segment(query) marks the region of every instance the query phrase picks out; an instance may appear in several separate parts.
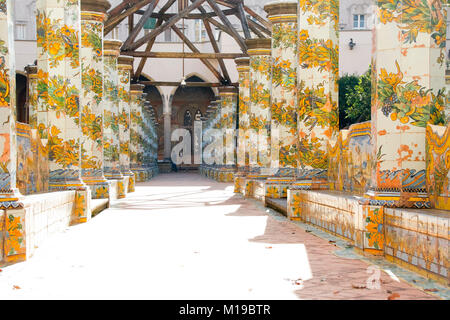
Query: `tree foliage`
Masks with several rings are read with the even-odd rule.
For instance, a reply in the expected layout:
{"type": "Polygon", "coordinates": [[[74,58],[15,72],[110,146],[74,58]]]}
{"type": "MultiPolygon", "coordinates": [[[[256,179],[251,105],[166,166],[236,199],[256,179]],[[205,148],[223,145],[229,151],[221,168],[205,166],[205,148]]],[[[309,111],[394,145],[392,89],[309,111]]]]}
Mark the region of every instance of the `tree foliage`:
{"type": "Polygon", "coordinates": [[[371,117],[371,67],[367,72],[361,76],[349,75],[345,75],[339,79],[339,99],[340,121],[340,128],[342,129],[354,124],[369,121],[371,117]]]}

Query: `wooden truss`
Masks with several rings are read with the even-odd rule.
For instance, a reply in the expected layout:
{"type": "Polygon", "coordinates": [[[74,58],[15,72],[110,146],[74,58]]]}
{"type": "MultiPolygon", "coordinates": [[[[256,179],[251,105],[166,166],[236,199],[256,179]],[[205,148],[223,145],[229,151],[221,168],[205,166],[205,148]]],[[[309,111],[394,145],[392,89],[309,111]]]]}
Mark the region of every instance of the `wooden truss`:
{"type": "MultiPolygon", "coordinates": [[[[123,0],[120,4],[108,12],[109,17],[105,24],[105,35],[109,33],[126,18],[129,23],[129,34],[121,49],[121,54],[141,58],[140,63],[133,75],[135,82],[139,79],[146,63],[149,58],[198,59],[217,77],[218,83],[208,83],[207,86],[237,85],[232,83],[224,61],[226,59],[233,59],[247,56],[247,46],[245,40],[250,39],[254,36],[258,38],[266,38],[271,36],[271,24],[245,5],[243,0],[123,0]],[[208,37],[215,53],[202,53],[184,34],[176,25],[182,19],[194,19],[203,21],[208,37]],[[153,52],[152,50],[157,36],[169,29],[173,30],[189,49],[192,52],[153,52]],[[213,26],[231,36],[237,43],[241,49],[241,53],[221,53],[218,43],[214,36],[213,26]],[[149,18],[156,18],[156,24],[154,29],[140,38],[138,37],[149,18]],[[235,16],[240,22],[243,32],[243,36],[235,29],[230,21],[229,16],[235,16]],[[178,6],[178,13],[167,13],[176,2],[178,6]],[[216,60],[220,68],[220,72],[210,61],[216,60]],[[146,45],[145,50],[137,51],[142,45],[146,45]],[[135,24],[134,16],[141,16],[135,24]],[[155,8],[165,2],[159,10],[155,8]]],[[[147,84],[164,84],[159,82],[147,82],[147,84]]],[[[200,83],[193,83],[192,86],[200,86],[200,83]]]]}

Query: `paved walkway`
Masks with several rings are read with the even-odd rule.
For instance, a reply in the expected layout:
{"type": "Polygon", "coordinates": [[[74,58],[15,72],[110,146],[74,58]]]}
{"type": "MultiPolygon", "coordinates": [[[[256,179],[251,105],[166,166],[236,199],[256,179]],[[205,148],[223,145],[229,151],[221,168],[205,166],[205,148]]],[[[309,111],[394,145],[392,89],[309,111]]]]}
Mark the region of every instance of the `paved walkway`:
{"type": "Polygon", "coordinates": [[[334,253],[337,249],[333,243],[315,236],[285,219],[274,218],[255,202],[233,194],[233,187],[228,184],[219,184],[195,174],[179,174],[161,175],[148,183],[138,185],[137,192],[118,202],[86,224],[68,228],[66,232],[53,236],[37,251],[34,257],[27,262],[4,268],[0,274],[0,299],[36,298],[43,299],[117,299],[305,299],[386,299],[390,296],[399,299],[436,299],[431,295],[381,271],[381,289],[367,289],[369,264],[360,260],[340,257],[334,253]]]}

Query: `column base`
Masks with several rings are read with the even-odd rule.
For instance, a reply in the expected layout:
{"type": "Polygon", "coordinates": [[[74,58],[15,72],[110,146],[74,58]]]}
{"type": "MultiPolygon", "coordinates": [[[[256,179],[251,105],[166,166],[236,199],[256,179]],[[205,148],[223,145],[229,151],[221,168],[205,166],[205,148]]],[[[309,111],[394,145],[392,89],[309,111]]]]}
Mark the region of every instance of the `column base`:
{"type": "Polygon", "coordinates": [[[129,171],[122,171],[123,176],[128,180],[126,185],[124,185],[124,190],[126,196],[126,193],[130,193],[135,192],[135,186],[136,178],[135,174],[131,171],[127,170],[129,171]]]}
{"type": "Polygon", "coordinates": [[[108,180],[100,178],[98,179],[87,178],[83,178],[83,182],[88,186],[90,187],[92,196],[92,199],[109,199],[110,197],[110,184],[108,180]]]}

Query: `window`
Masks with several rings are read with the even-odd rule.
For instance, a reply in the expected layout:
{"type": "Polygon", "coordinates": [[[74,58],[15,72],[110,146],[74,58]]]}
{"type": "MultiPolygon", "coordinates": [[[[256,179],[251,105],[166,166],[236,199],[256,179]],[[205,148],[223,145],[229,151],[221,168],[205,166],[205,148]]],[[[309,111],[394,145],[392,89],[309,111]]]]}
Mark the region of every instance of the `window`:
{"type": "Polygon", "coordinates": [[[16,40],[25,40],[26,38],[26,24],[22,23],[16,23],[16,40]]]}
{"type": "Polygon", "coordinates": [[[365,29],[365,15],[361,15],[355,14],[357,15],[353,15],[353,29],[365,29]]]}

